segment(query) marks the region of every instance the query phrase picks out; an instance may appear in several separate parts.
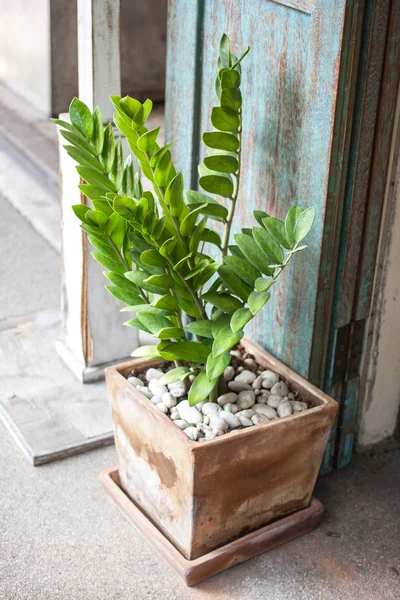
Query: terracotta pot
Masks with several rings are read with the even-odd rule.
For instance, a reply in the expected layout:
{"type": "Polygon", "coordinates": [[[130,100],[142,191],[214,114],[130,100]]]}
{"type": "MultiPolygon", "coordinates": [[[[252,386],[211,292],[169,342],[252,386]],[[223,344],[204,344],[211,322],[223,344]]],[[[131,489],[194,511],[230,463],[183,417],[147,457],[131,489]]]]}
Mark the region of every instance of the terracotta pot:
{"type": "Polygon", "coordinates": [[[106,369],[107,384],[111,400],[120,480],[122,488],[144,513],[187,559],[195,559],[224,544],[283,516],[305,508],[309,504],[337,407],[336,402],[295,373],[256,344],[245,339],[241,343],[260,365],[276,372],[305,400],[311,403],[313,408],[291,416],[224,435],[207,442],[193,442],[126,379],[133,369],[137,372],[163,363],[139,359],[106,369]]]}

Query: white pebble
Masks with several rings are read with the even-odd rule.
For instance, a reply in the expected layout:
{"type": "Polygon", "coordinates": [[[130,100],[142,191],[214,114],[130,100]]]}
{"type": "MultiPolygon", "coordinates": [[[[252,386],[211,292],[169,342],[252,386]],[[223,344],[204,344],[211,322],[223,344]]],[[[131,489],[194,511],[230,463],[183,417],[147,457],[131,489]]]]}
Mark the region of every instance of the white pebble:
{"type": "Polygon", "coordinates": [[[276,409],[281,402],[282,400],[282,397],[278,395],[274,394],[272,394],[268,397],[267,404],[270,406],[276,409]]]}
{"type": "Polygon", "coordinates": [[[234,380],[236,381],[232,381],[228,382],[228,387],[231,391],[235,392],[239,392],[245,390],[252,390],[252,389],[251,385],[238,381],[234,380]]]}
{"type": "Polygon", "coordinates": [[[253,381],[252,386],[254,390],[261,390],[262,384],[262,378],[260,375],[253,381]]]}
{"type": "Polygon", "coordinates": [[[181,398],[186,395],[186,390],[184,386],[175,386],[177,387],[170,388],[170,394],[175,398],[181,398]]]}
{"type": "Polygon", "coordinates": [[[157,404],[162,401],[162,397],[159,395],[153,395],[150,399],[152,403],[157,404]]]}
{"type": "Polygon", "coordinates": [[[241,425],[245,427],[249,427],[253,425],[253,424],[252,420],[246,417],[241,416],[239,418],[241,425]]]}
{"type": "Polygon", "coordinates": [[[241,373],[244,369],[244,367],[243,366],[239,366],[240,367],[237,367],[236,371],[238,372],[236,373],[241,373]]]}
{"type": "Polygon", "coordinates": [[[228,403],[224,405],[224,410],[233,414],[236,414],[238,411],[239,410],[236,404],[228,403]]]}
{"type": "Polygon", "coordinates": [[[257,414],[261,414],[265,415],[268,419],[273,419],[277,418],[277,413],[275,409],[267,405],[261,404],[254,404],[253,409],[257,414]]]}
{"type": "Polygon", "coordinates": [[[147,370],[146,375],[146,379],[149,383],[151,379],[160,379],[164,374],[161,370],[153,368],[151,368],[147,370]]]}
{"type": "Polygon", "coordinates": [[[225,420],[229,426],[232,429],[240,426],[240,422],[239,418],[235,415],[231,413],[224,410],[219,414],[219,418],[221,418],[225,420]]]}
{"type": "Polygon", "coordinates": [[[211,417],[216,416],[222,409],[219,405],[213,402],[206,402],[202,408],[201,411],[204,415],[211,417]]]}
{"type": "Polygon", "coordinates": [[[237,350],[231,350],[230,353],[233,356],[238,357],[236,358],[241,358],[241,353],[237,350]]]}
{"type": "Polygon", "coordinates": [[[251,358],[247,358],[244,360],[244,364],[248,367],[254,369],[252,368],[256,368],[257,365],[255,360],[251,358]]]}
{"type": "Polygon", "coordinates": [[[245,409],[249,408],[255,404],[255,396],[254,391],[250,390],[244,390],[239,393],[237,401],[237,406],[241,409],[245,409]]]}
{"type": "Polygon", "coordinates": [[[205,441],[211,440],[217,437],[217,433],[213,431],[207,431],[205,434],[205,441]]]}
{"type": "Polygon", "coordinates": [[[202,414],[194,407],[190,407],[188,400],[182,400],[177,406],[177,410],[181,418],[186,421],[191,425],[195,425],[203,421],[202,414]]]}
{"type": "Polygon", "coordinates": [[[287,396],[289,392],[289,390],[287,386],[283,381],[279,381],[278,383],[274,384],[272,388],[271,389],[271,394],[275,394],[280,396],[283,397],[287,396]]]}
{"type": "Polygon", "coordinates": [[[214,430],[219,430],[226,431],[229,427],[229,426],[228,422],[219,416],[215,416],[210,418],[210,422],[209,426],[214,430]]]}
{"type": "Polygon", "coordinates": [[[238,417],[243,416],[247,418],[252,418],[250,417],[254,416],[255,412],[253,409],[245,409],[240,411],[239,411],[236,416],[238,417]]]}
{"type": "Polygon", "coordinates": [[[175,425],[176,425],[181,429],[183,430],[187,428],[188,427],[188,423],[184,420],[180,419],[175,419],[177,420],[174,420],[175,425]]]}
{"type": "Polygon", "coordinates": [[[211,428],[206,424],[204,423],[200,423],[196,425],[198,431],[203,431],[201,432],[206,433],[207,431],[211,431],[211,428]]]}
{"type": "Polygon", "coordinates": [[[270,422],[270,418],[269,420],[265,415],[261,414],[255,414],[251,419],[254,425],[261,424],[266,424],[270,422]]]}
{"type": "Polygon", "coordinates": [[[277,412],[279,417],[285,417],[291,415],[293,412],[293,408],[289,401],[283,401],[278,405],[277,412]]]}
{"type": "Polygon", "coordinates": [[[243,370],[240,374],[235,377],[235,381],[244,383],[249,384],[253,383],[256,378],[256,374],[251,371],[247,370],[243,370]]]}
{"type": "Polygon", "coordinates": [[[261,376],[263,380],[262,386],[267,389],[269,389],[280,380],[277,374],[270,370],[266,370],[262,372],[261,376]]]}
{"type": "Polygon", "coordinates": [[[159,410],[165,414],[169,413],[168,412],[168,408],[163,402],[159,402],[156,406],[159,410]]]}
{"type": "Polygon", "coordinates": [[[293,408],[293,411],[297,412],[301,412],[308,409],[308,405],[306,403],[299,401],[291,400],[290,402],[293,408]]]}
{"type": "Polygon", "coordinates": [[[167,407],[170,408],[175,407],[177,404],[177,400],[176,398],[172,396],[172,394],[167,391],[162,394],[162,400],[167,407]]]}
{"type": "Polygon", "coordinates": [[[236,402],[237,398],[237,394],[233,392],[228,392],[218,397],[217,402],[220,406],[223,406],[228,403],[232,403],[236,402]]]}
{"type": "Polygon", "coordinates": [[[183,431],[189,438],[190,439],[194,441],[197,441],[198,437],[198,432],[196,428],[197,427],[186,427],[183,431]]]}
{"type": "Polygon", "coordinates": [[[206,415],[203,418],[203,420],[204,424],[209,425],[210,421],[210,417],[206,415]]]}
{"type": "Polygon", "coordinates": [[[147,386],[139,385],[135,387],[137,388],[136,389],[146,396],[149,400],[151,398],[153,394],[150,391],[147,386]]]}
{"type": "Polygon", "coordinates": [[[180,416],[178,412],[171,412],[170,417],[171,420],[176,421],[174,420],[179,420],[180,418],[180,416]]]}
{"type": "Polygon", "coordinates": [[[135,386],[135,387],[139,385],[142,386],[143,384],[142,380],[137,377],[133,376],[129,377],[128,378],[128,382],[135,386]]]}
{"type": "Polygon", "coordinates": [[[224,371],[223,376],[225,381],[227,382],[232,380],[235,374],[235,371],[233,366],[229,365],[224,371]]]}
{"type": "Polygon", "coordinates": [[[163,385],[158,386],[158,380],[154,378],[149,381],[148,385],[148,389],[154,394],[152,395],[161,395],[164,393],[168,392],[168,390],[167,386],[163,385]]]}

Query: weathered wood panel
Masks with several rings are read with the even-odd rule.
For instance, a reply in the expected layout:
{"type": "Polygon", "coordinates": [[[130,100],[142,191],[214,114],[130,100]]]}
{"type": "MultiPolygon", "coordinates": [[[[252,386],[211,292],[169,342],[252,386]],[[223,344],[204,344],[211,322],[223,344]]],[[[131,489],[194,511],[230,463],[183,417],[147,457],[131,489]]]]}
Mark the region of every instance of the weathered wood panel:
{"type": "MultiPolygon", "coordinates": [[[[191,4],[188,22],[186,2],[174,0],[170,3],[170,36],[168,67],[168,139],[178,139],[175,150],[177,165],[184,173],[187,182],[197,183],[190,162],[197,166],[199,151],[199,134],[193,134],[193,122],[200,118],[200,132],[210,130],[209,115],[214,102],[214,80],[219,39],[224,30],[231,38],[237,52],[249,45],[252,49],[243,66],[243,134],[244,162],[238,211],[235,220],[236,229],[253,224],[252,210],[261,209],[281,217],[290,206],[297,202],[304,206],[315,205],[317,218],[307,255],[296,259],[294,266],[283,275],[268,307],[249,329],[248,334],[301,374],[308,376],[316,308],[316,294],[325,219],[328,177],[337,92],[345,2],[319,1],[311,15],[275,2],[256,0],[250,4],[242,0],[233,3],[210,0],[191,4]],[[196,71],[187,68],[187,60],[195,60],[196,71]]],[[[204,150],[200,146],[200,159],[204,150]]]]}

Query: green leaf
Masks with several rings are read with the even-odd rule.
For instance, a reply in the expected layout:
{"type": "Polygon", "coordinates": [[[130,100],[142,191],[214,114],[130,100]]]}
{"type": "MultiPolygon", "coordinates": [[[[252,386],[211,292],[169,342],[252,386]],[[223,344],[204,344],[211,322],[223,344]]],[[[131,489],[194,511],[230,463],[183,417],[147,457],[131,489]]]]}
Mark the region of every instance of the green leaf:
{"type": "Polygon", "coordinates": [[[156,266],[165,266],[165,261],[158,251],[154,249],[149,249],[140,254],[140,258],[141,262],[145,265],[156,266]]]}
{"type": "Polygon", "coordinates": [[[115,142],[114,135],[111,123],[109,123],[104,131],[104,141],[103,148],[101,154],[99,158],[104,169],[108,174],[111,170],[114,162],[115,148],[115,142]]]}
{"type": "Polygon", "coordinates": [[[231,180],[225,177],[217,175],[206,175],[199,178],[199,184],[205,191],[228,198],[232,197],[234,188],[231,180]]]}
{"type": "Polygon", "coordinates": [[[231,63],[230,42],[229,37],[224,33],[221,38],[219,48],[219,55],[221,62],[223,66],[229,69],[231,67],[231,63]]]}
{"type": "MultiPolygon", "coordinates": [[[[124,113],[128,115],[131,120],[133,120],[136,114],[141,107],[141,103],[137,100],[129,96],[125,96],[124,98],[120,99],[119,104],[120,109],[122,109],[124,113]]],[[[116,105],[113,100],[113,98],[118,98],[112,95],[111,99],[116,107],[116,105]]]]}
{"type": "Polygon", "coordinates": [[[144,331],[149,334],[152,335],[150,330],[142,323],[138,317],[130,319],[123,323],[124,326],[127,326],[144,331]]]}
{"type": "Polygon", "coordinates": [[[89,224],[95,223],[93,224],[98,225],[103,228],[107,221],[107,217],[103,212],[96,210],[92,210],[86,214],[86,218],[89,224]]]}
{"type": "Polygon", "coordinates": [[[172,216],[177,217],[181,215],[184,206],[183,197],[184,185],[184,181],[182,173],[178,173],[172,180],[169,184],[166,190],[165,195],[165,202],[169,205],[172,216]]]}
{"type": "Polygon", "coordinates": [[[96,155],[100,155],[102,151],[104,142],[104,126],[102,116],[99,107],[96,107],[93,113],[93,129],[92,144],[94,148],[96,155]]]}
{"type": "Polygon", "coordinates": [[[172,166],[171,159],[171,155],[170,151],[166,151],[161,157],[156,166],[154,175],[154,179],[157,185],[161,187],[166,187],[169,181],[169,174],[171,170],[172,166]]]}
{"type": "Polygon", "coordinates": [[[137,208],[137,203],[133,200],[125,196],[116,196],[114,200],[113,205],[114,211],[124,218],[129,221],[135,221],[135,215],[137,208]]]}
{"type": "Polygon", "coordinates": [[[150,304],[155,307],[166,310],[166,311],[173,312],[178,308],[178,304],[176,298],[170,294],[166,294],[156,299],[150,304]]]}
{"type": "Polygon", "coordinates": [[[243,329],[243,328],[253,317],[251,311],[247,308],[239,308],[233,315],[231,319],[230,325],[233,332],[236,332],[243,329]]]}
{"type": "Polygon", "coordinates": [[[154,154],[150,160],[150,164],[152,168],[155,168],[163,155],[168,152],[168,150],[172,147],[173,143],[171,143],[164,146],[154,154]]]}
{"type": "Polygon", "coordinates": [[[261,276],[261,272],[257,269],[244,258],[237,256],[227,256],[223,258],[224,263],[239,277],[253,288],[255,280],[261,276]]]}
{"type": "Polygon", "coordinates": [[[100,165],[97,159],[89,152],[83,148],[78,148],[74,146],[68,145],[64,145],[64,148],[69,156],[80,165],[91,166],[99,170],[100,165]]]}
{"type": "Polygon", "coordinates": [[[294,235],[294,229],[298,218],[303,211],[299,206],[292,206],[288,212],[285,219],[285,229],[286,237],[288,241],[293,248],[296,242],[294,235]]]}
{"type": "Polygon", "coordinates": [[[222,265],[218,270],[219,274],[231,292],[236,295],[244,302],[246,302],[248,297],[252,291],[252,287],[246,283],[225,265],[222,265]]]}
{"type": "Polygon", "coordinates": [[[201,363],[205,363],[210,352],[210,348],[201,343],[192,341],[187,341],[183,342],[173,342],[164,346],[160,350],[160,355],[167,360],[180,360],[191,361],[201,363]]]}
{"type": "Polygon", "coordinates": [[[283,222],[276,218],[269,216],[263,219],[262,218],[263,225],[277,243],[281,246],[287,249],[292,248],[286,237],[285,226],[283,222]]]}
{"type": "Polygon", "coordinates": [[[188,315],[195,318],[195,319],[199,319],[201,318],[201,314],[199,310],[195,304],[192,299],[188,299],[183,296],[181,296],[176,290],[176,294],[180,308],[188,315]]]}
{"type": "Polygon", "coordinates": [[[203,134],[203,140],[206,146],[214,149],[218,149],[227,151],[236,152],[239,147],[239,141],[237,137],[229,133],[217,132],[208,132],[203,134]]]}
{"type": "Polygon", "coordinates": [[[125,272],[125,267],[119,262],[111,260],[101,252],[93,252],[92,255],[96,261],[104,266],[111,271],[123,275],[125,272]]]}
{"type": "Polygon", "coordinates": [[[211,380],[216,379],[223,373],[226,368],[230,363],[232,358],[229,352],[224,352],[216,356],[210,354],[207,359],[206,368],[207,377],[211,380]]]}
{"type": "Polygon", "coordinates": [[[159,358],[162,358],[158,351],[157,346],[153,345],[146,345],[138,348],[132,352],[131,356],[134,357],[159,358]]]}
{"type": "Polygon", "coordinates": [[[223,89],[239,88],[240,84],[240,80],[241,80],[239,71],[233,70],[223,70],[220,74],[219,80],[220,78],[221,93],[223,89]]]}
{"type": "Polygon", "coordinates": [[[240,89],[234,88],[226,88],[222,89],[221,98],[220,97],[221,106],[230,108],[234,110],[240,109],[242,105],[242,97],[240,89]]]}
{"type": "Polygon", "coordinates": [[[217,380],[209,380],[206,371],[201,371],[194,381],[189,391],[188,397],[189,405],[194,406],[208,397],[211,392],[214,388],[217,383],[217,380]]]}
{"type": "Polygon", "coordinates": [[[239,117],[237,112],[231,108],[220,106],[222,107],[213,107],[211,115],[211,121],[214,127],[220,131],[229,132],[236,132],[238,129],[240,124],[239,117]]]}
{"type": "Polygon", "coordinates": [[[236,298],[226,293],[208,292],[202,295],[202,297],[205,301],[215,306],[224,312],[229,314],[233,314],[236,310],[242,307],[242,302],[236,298]]]}
{"type": "Polygon", "coordinates": [[[89,184],[96,186],[105,188],[109,191],[115,192],[116,189],[111,181],[104,175],[99,171],[92,167],[86,166],[80,166],[76,168],[79,175],[83,180],[89,184]]]}
{"type": "Polygon", "coordinates": [[[275,280],[273,279],[266,279],[262,277],[259,277],[255,282],[255,287],[256,291],[260,293],[263,292],[267,291],[275,282],[275,280]]]}
{"type": "Polygon", "coordinates": [[[177,327],[169,327],[161,329],[154,334],[157,338],[162,339],[175,339],[179,340],[180,339],[185,338],[184,331],[181,329],[177,327]]]}
{"type": "Polygon", "coordinates": [[[253,212],[253,214],[260,226],[263,226],[262,219],[269,216],[267,212],[256,210],[253,212]]]}
{"type": "Polygon", "coordinates": [[[303,240],[310,230],[313,224],[315,215],[315,207],[311,207],[304,210],[297,220],[293,231],[293,235],[296,244],[303,240]]]}
{"type": "Polygon", "coordinates": [[[248,306],[253,316],[257,314],[270,298],[270,292],[262,292],[260,293],[256,292],[252,292],[248,299],[248,306]]]}
{"type": "MultiPolygon", "coordinates": [[[[160,287],[144,281],[148,279],[148,274],[142,271],[134,270],[136,271],[132,271],[124,272],[125,277],[138,286],[146,291],[157,294],[165,294],[165,288],[160,288],[160,287]]],[[[116,270],[111,268],[110,270],[116,270]]]]}
{"type": "Polygon", "coordinates": [[[119,138],[116,145],[115,150],[114,160],[109,176],[110,180],[114,183],[116,190],[119,190],[121,185],[123,174],[124,169],[122,147],[121,138],[119,138]]]}
{"type": "Polygon", "coordinates": [[[89,207],[83,204],[79,204],[77,205],[72,205],[72,209],[77,218],[85,223],[88,223],[87,219],[86,214],[87,216],[88,211],[90,211],[89,207]]]}
{"type": "Polygon", "coordinates": [[[187,377],[193,372],[187,367],[176,367],[178,368],[171,369],[160,378],[158,380],[158,386],[173,383],[184,380],[187,377]]]}
{"type": "Polygon", "coordinates": [[[281,264],[284,259],[284,255],[281,247],[274,239],[266,229],[262,228],[253,227],[252,232],[254,239],[261,250],[265,255],[269,261],[269,264],[281,264]]]}
{"type": "Polygon", "coordinates": [[[201,239],[202,235],[204,232],[207,221],[207,217],[203,217],[200,221],[198,225],[196,227],[193,234],[190,239],[189,246],[189,250],[194,253],[196,252],[201,239]]]}
{"type": "Polygon", "coordinates": [[[169,291],[169,288],[172,283],[172,280],[170,276],[166,274],[154,274],[147,277],[144,281],[144,283],[150,285],[157,287],[165,293],[169,291]]]}
{"type": "Polygon", "coordinates": [[[216,155],[209,156],[204,159],[204,165],[211,170],[224,173],[236,173],[239,167],[239,164],[237,159],[229,155],[216,155]]]}
{"type": "Polygon", "coordinates": [[[164,257],[168,257],[173,251],[178,241],[178,237],[172,237],[164,242],[160,248],[159,250],[160,254],[164,257]]]}
{"type": "Polygon", "coordinates": [[[185,327],[185,330],[197,336],[211,338],[213,338],[212,327],[212,321],[208,320],[198,320],[190,323],[185,327]]]}
{"type": "Polygon", "coordinates": [[[109,191],[107,190],[106,190],[102,187],[95,186],[87,184],[79,184],[78,187],[86,197],[90,199],[91,201],[99,199],[105,199],[105,194],[109,191]]]}
{"type": "Polygon", "coordinates": [[[268,267],[269,263],[268,257],[262,252],[257,244],[253,238],[248,235],[244,234],[235,234],[234,237],[237,244],[244,255],[250,263],[260,271],[265,274],[269,276],[273,274],[273,270],[268,267]]]}
{"type": "Polygon", "coordinates": [[[198,216],[201,212],[201,205],[190,212],[188,214],[183,220],[180,225],[180,233],[185,237],[190,235],[193,233],[198,216]]]}
{"type": "Polygon", "coordinates": [[[160,127],[155,128],[155,129],[148,131],[138,138],[137,144],[138,148],[143,152],[152,154],[155,146],[156,142],[160,129],[160,127]]]}
{"type": "Polygon", "coordinates": [[[215,338],[212,347],[212,355],[215,357],[222,353],[231,349],[241,340],[244,334],[243,331],[239,331],[233,332],[230,327],[222,329],[215,338]]]}
{"type": "Polygon", "coordinates": [[[96,157],[95,151],[89,142],[75,129],[72,131],[60,129],[60,133],[69,143],[78,148],[82,148],[89,152],[95,157],[96,157]]]}
{"type": "Polygon", "coordinates": [[[138,318],[152,334],[156,335],[157,332],[163,329],[172,327],[171,321],[166,317],[159,314],[157,310],[152,307],[152,310],[138,313],[138,318]]]}
{"type": "MultiPolygon", "coordinates": [[[[218,203],[214,203],[212,204],[210,203],[205,205],[201,205],[199,210],[200,214],[202,214],[214,220],[225,222],[228,215],[228,210],[223,206],[218,203]]],[[[216,232],[212,231],[213,235],[216,232]]],[[[217,245],[221,245],[218,242],[217,245]]],[[[220,242],[219,235],[218,237],[220,242]]],[[[216,239],[214,236],[214,240],[216,239]]],[[[215,242],[210,242],[213,243],[215,242]]]]}
{"type": "Polygon", "coordinates": [[[115,297],[119,300],[128,304],[132,304],[136,302],[139,297],[138,295],[120,288],[116,286],[105,286],[108,291],[115,297]]]}
{"type": "Polygon", "coordinates": [[[109,218],[106,223],[105,230],[106,234],[110,237],[117,250],[121,250],[124,240],[127,228],[126,222],[121,216],[114,212],[109,218]]]}
{"type": "Polygon", "coordinates": [[[71,103],[69,109],[70,120],[73,125],[85,138],[89,140],[92,138],[94,125],[92,115],[88,107],[81,101],[77,98],[74,98],[71,103]]]}

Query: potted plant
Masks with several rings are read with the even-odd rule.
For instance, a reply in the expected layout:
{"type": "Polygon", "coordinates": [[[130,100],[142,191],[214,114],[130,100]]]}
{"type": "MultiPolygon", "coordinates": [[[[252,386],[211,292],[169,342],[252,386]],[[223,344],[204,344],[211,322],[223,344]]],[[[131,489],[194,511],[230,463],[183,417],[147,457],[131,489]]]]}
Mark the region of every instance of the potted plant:
{"type": "Polygon", "coordinates": [[[296,254],[307,248],[302,242],[314,223],[314,207],[292,206],[283,221],[262,211],[254,211],[255,222],[231,237],[231,228],[240,191],[242,113],[241,64],[249,49],[238,59],[231,51],[228,37],[224,34],[220,44],[216,85],[217,105],[211,111],[212,130],[202,135],[208,154],[199,168],[201,191],[185,190],[183,175],[176,170],[171,153],[172,144],[158,145],[159,128],[148,130],[146,124],[153,102],[110,96],[115,109],[114,123],[126,140],[142,174],[153,186],[153,192],[145,191],[130,156],[124,160],[120,135],[116,141],[111,123],[104,128],[99,108],[92,112],[77,98],[70,105],[70,122],[56,120],[67,143],[65,150],[78,163],[83,203],[72,207],[95,250],[93,257],[106,268],[109,292],[128,305],[123,310],[134,314],[125,324],[157,337],[157,343],[138,348],[131,354],[136,359],[106,371],[114,423],[120,485],[127,495],[186,559],[191,562],[258,528],[308,506],[336,409],[336,403],[244,336],[244,327],[267,303],[279,276],[296,254]]]}

